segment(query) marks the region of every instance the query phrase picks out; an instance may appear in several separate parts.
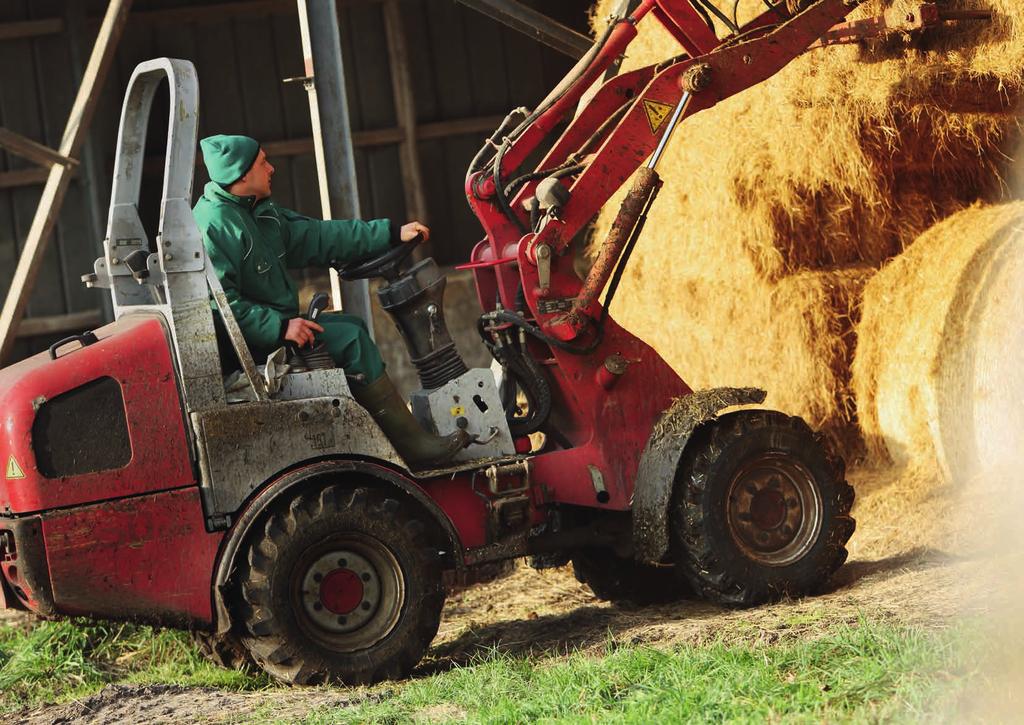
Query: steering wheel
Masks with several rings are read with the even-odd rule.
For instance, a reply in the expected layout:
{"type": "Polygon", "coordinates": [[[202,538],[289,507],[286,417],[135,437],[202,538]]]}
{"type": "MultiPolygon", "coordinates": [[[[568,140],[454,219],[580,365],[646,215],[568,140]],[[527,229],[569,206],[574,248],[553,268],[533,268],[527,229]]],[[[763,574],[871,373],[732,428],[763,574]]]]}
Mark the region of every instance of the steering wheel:
{"type": "Polygon", "coordinates": [[[401,274],[400,267],[411,255],[417,246],[423,242],[424,238],[422,234],[418,234],[414,239],[400,244],[378,256],[364,261],[351,262],[340,268],[339,273],[342,280],[351,281],[381,277],[390,282],[396,280],[401,274]]]}

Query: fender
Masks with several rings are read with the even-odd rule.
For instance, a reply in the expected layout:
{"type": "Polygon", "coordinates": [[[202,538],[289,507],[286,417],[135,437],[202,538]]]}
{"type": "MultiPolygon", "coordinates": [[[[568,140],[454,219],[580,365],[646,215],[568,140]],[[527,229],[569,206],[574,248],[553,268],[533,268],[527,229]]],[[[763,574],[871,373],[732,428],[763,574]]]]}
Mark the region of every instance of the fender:
{"type": "Polygon", "coordinates": [[[360,473],[376,478],[384,484],[393,486],[414,499],[434,518],[447,536],[452,549],[457,554],[452,558],[460,574],[464,566],[464,557],[456,555],[464,549],[456,529],[446,514],[420,486],[390,469],[376,463],[354,460],[329,460],[309,464],[286,472],[263,487],[247,505],[226,535],[216,567],[213,585],[213,597],[216,633],[221,636],[231,629],[231,617],[225,601],[224,590],[235,567],[235,559],[242,543],[268,506],[295,487],[318,477],[348,473],[360,473]]]}
{"type": "Polygon", "coordinates": [[[641,458],[634,490],[632,506],[633,538],[636,559],[644,563],[655,564],[661,562],[669,548],[668,512],[677,471],[684,452],[694,431],[703,423],[715,419],[720,411],[733,406],[762,404],[766,397],[766,392],[755,388],[716,388],[696,392],[676,400],[655,425],[641,458]]]}

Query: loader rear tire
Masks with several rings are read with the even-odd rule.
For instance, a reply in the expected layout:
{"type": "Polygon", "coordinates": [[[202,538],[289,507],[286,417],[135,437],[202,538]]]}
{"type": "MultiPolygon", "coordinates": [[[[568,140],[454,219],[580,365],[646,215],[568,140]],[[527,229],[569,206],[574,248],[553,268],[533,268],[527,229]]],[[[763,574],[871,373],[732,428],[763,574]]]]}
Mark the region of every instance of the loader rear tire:
{"type": "Polygon", "coordinates": [[[749,606],[789,596],[799,596],[819,590],[848,557],[845,545],[856,527],[850,515],[855,491],[845,482],[843,462],[829,453],[820,438],[800,419],[775,412],[750,410],[727,415],[700,428],[687,447],[676,482],[671,511],[673,555],[679,572],[700,596],[724,605],[749,606]]]}
{"type": "Polygon", "coordinates": [[[308,685],[335,682],[356,686],[407,676],[423,655],[437,632],[445,597],[438,549],[416,507],[377,490],[334,485],[299,493],[275,506],[257,532],[247,541],[238,590],[246,633],[242,640],[260,667],[277,679],[292,684],[308,685]]]}
{"type": "Polygon", "coordinates": [[[572,559],[573,570],[577,580],[589,587],[598,599],[615,603],[625,602],[642,606],[667,603],[683,598],[691,590],[676,576],[673,567],[658,567],[642,564],[619,556],[609,549],[592,547],[574,553],[572,559]]]}

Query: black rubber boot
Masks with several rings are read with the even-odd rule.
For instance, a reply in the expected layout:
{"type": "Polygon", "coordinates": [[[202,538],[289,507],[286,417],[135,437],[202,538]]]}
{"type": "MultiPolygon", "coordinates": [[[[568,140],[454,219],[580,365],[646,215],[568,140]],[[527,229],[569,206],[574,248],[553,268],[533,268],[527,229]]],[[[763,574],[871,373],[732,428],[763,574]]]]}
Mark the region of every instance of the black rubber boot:
{"type": "Polygon", "coordinates": [[[402,457],[411,468],[422,469],[440,466],[448,462],[470,442],[469,435],[462,429],[443,437],[426,432],[412,414],[386,373],[370,384],[352,386],[353,394],[361,405],[368,410],[402,457]]]}

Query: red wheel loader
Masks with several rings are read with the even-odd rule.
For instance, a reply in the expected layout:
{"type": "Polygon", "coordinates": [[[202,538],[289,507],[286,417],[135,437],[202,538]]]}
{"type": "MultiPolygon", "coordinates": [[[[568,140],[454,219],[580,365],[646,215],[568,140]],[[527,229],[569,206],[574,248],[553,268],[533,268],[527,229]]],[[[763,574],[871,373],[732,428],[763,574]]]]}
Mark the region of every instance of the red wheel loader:
{"type": "Polygon", "coordinates": [[[347,279],[383,277],[377,297],[401,330],[423,385],[410,402],[422,425],[442,435],[463,427],[475,440],[444,470],[412,471],[351,393],[345,371],[320,365],[257,368],[207,261],[191,209],[198,106],[196,73],[188,61],[157,59],[137,66],[124,101],[104,254],[84,281],[111,294],[116,321],[0,371],[0,589],[3,605],[44,615],[128,619],[196,630],[211,655],[229,666],[251,661],[282,681],[365,683],[408,675],[436,635],[447,587],[476,579],[495,563],[528,556],[536,567],[567,565],[603,599],[648,602],[687,594],[730,605],[749,605],[820,588],[845,560],[853,495],[840,462],[801,419],[758,408],[766,394],[756,389],[691,390],[651,347],[617,324],[608,309],[661,182],[655,169],[671,134],[686,118],[770,77],[846,17],[856,0],[778,3],[722,41],[711,29],[705,1],[633,0],[624,6],[566,79],[534,111],[515,110],[471,160],[465,193],[486,234],[470,259],[483,312],[478,330],[504,373],[468,369],[452,343],[443,316],[444,279],[431,259],[407,265],[407,246],[342,271],[347,279]],[[137,213],[148,117],[154,93],[168,79],[170,114],[159,231],[149,239],[137,213]],[[620,186],[633,183],[588,276],[575,274],[569,244],[620,186]],[[681,44],[680,56],[618,75],[613,70],[643,23],[661,23],[681,44]],[[535,169],[523,164],[543,143],[548,150],[535,169]],[[239,369],[226,387],[222,362],[239,369]]]}

